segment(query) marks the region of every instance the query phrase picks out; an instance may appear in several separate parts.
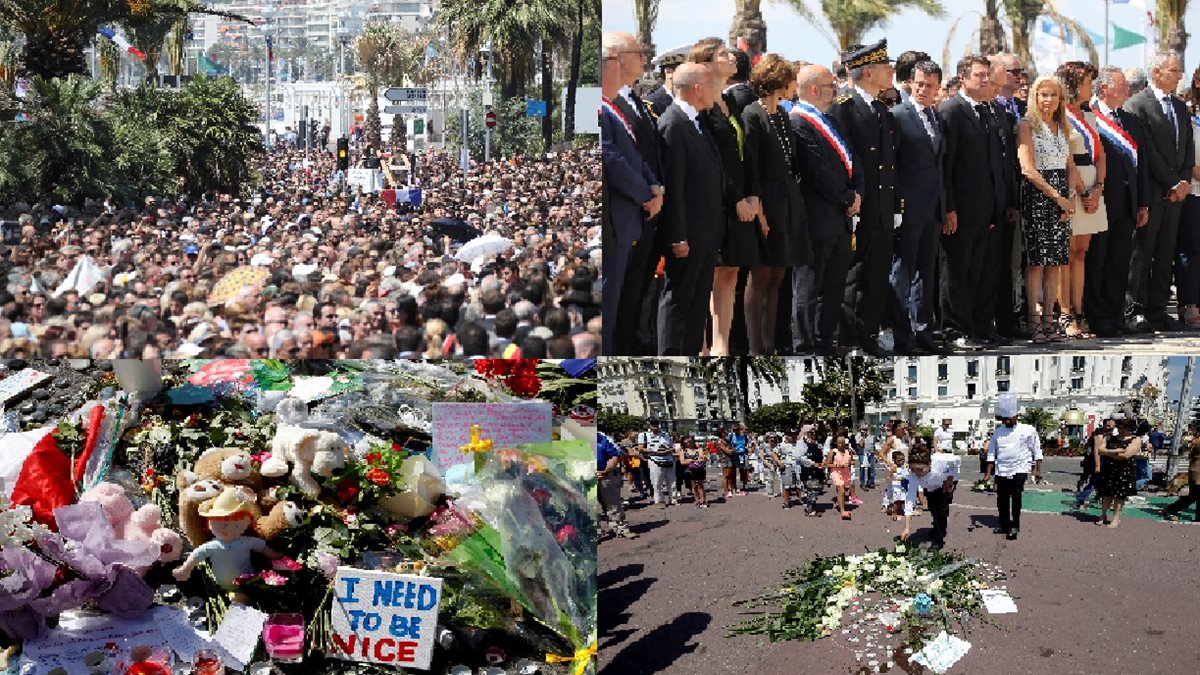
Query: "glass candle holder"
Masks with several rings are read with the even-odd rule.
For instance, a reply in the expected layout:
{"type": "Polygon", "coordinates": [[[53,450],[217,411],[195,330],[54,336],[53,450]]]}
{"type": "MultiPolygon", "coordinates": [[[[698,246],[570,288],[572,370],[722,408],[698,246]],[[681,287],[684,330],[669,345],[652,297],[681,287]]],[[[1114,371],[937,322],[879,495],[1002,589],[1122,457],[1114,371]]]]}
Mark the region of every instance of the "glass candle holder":
{"type": "Polygon", "coordinates": [[[305,624],[303,615],[298,613],[277,613],[269,616],[263,628],[263,639],[267,652],[271,659],[281,662],[294,663],[302,661],[304,652],[305,636],[305,624]]]}
{"type": "Polygon", "coordinates": [[[170,650],[163,646],[153,645],[136,645],[129,648],[121,657],[114,672],[118,675],[172,675],[172,656],[170,650]]]}
{"type": "Polygon", "coordinates": [[[192,675],[225,675],[226,671],[221,654],[215,650],[209,649],[201,649],[196,652],[193,658],[192,665],[192,675]]]}

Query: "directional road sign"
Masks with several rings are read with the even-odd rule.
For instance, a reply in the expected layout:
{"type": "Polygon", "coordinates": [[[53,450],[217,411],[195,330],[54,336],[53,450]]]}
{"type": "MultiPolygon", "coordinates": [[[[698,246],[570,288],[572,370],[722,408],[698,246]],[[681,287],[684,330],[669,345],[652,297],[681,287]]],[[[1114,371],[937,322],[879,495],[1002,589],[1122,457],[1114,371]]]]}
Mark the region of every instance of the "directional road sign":
{"type": "Polygon", "coordinates": [[[417,101],[424,101],[428,100],[428,88],[412,88],[392,87],[385,90],[385,98],[394,102],[417,101]]]}
{"type": "Polygon", "coordinates": [[[393,105],[384,107],[383,114],[425,114],[429,112],[428,105],[410,104],[405,105],[393,105]]]}

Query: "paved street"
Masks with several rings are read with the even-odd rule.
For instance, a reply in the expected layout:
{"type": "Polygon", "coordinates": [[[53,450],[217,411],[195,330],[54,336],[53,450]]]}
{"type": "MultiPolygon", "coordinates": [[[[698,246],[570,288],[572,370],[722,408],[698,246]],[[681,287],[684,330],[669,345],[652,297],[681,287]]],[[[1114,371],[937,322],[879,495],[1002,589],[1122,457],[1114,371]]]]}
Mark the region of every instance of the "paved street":
{"type": "MultiPolygon", "coordinates": [[[[1200,525],[1166,523],[1132,513],[1117,530],[1098,527],[1093,514],[1068,514],[1062,487],[1075,485],[1078,458],[1050,458],[1046,465],[1049,484],[1028,492],[1020,539],[1012,543],[991,532],[997,523],[994,495],[970,492],[971,473],[963,476],[950,516],[948,547],[1002,566],[1010,575],[1006,583],[1020,611],[994,617],[994,626],[974,621],[964,638],[973,644],[968,654],[948,672],[964,674],[1038,673],[1071,674],[1200,672],[1200,651],[1195,635],[1195,608],[1200,589],[1200,525]]],[[[890,544],[903,527],[878,512],[879,491],[867,491],[851,522],[841,521],[830,503],[831,489],[822,498],[823,516],[807,519],[800,508],[785,510],[759,492],[725,501],[716,495],[718,472],[709,470],[711,509],[696,509],[689,503],[664,509],[635,502],[628,519],[641,538],[608,540],[599,545],[600,672],[625,675],[662,672],[692,675],[855,672],[855,658],[844,642],[831,638],[813,642],[767,643],[759,636],[726,637],[726,628],[740,621],[732,601],[755,596],[779,580],[785,570],[822,554],[853,553],[890,544]]],[[[913,523],[918,541],[928,536],[929,516],[920,514],[913,523]]],[[[966,457],[964,471],[978,462],[966,457]]]]}

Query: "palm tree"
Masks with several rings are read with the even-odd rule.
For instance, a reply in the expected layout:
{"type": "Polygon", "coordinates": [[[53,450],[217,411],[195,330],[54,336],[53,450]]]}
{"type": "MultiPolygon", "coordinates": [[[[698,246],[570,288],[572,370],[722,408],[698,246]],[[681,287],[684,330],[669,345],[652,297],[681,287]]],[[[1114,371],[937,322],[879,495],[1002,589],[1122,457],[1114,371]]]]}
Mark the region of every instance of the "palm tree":
{"type": "Polygon", "coordinates": [[[845,52],[851,45],[861,43],[866,33],[885,24],[902,9],[914,7],[934,17],[942,17],[945,12],[940,0],[821,0],[820,4],[825,23],[820,22],[814,13],[803,0],[784,0],[804,18],[825,34],[837,48],[840,54],[845,52]]]}
{"type": "Polygon", "coordinates": [[[1173,52],[1181,55],[1185,53],[1189,35],[1184,26],[1184,18],[1189,4],[1188,0],[1156,0],[1157,20],[1161,41],[1166,51],[1173,52]]]}
{"type": "Polygon", "coordinates": [[[658,19],[659,0],[634,0],[635,16],[637,23],[637,37],[638,41],[647,54],[654,54],[652,35],[658,19]]]}
{"type": "Polygon", "coordinates": [[[579,84],[582,62],[582,49],[586,34],[592,34],[600,20],[602,3],[597,0],[576,0],[569,63],[569,72],[564,109],[565,134],[564,141],[569,142],[573,139],[577,88],[579,84]]]}
{"type": "Polygon", "coordinates": [[[354,49],[357,60],[366,74],[368,98],[369,102],[365,134],[367,143],[379,150],[382,146],[380,113],[378,103],[380,85],[397,83],[412,66],[411,53],[407,46],[411,41],[411,35],[402,26],[384,21],[374,21],[367,24],[362,35],[355,39],[354,49]]]}
{"type": "Polygon", "coordinates": [[[555,46],[565,45],[570,31],[570,0],[526,0],[518,3],[507,0],[448,0],[440,4],[437,16],[439,24],[447,33],[453,46],[466,61],[473,62],[479,52],[490,44],[494,58],[494,67],[499,71],[502,98],[512,98],[523,94],[533,72],[533,61],[530,57],[544,40],[548,40],[555,46]]]}
{"type": "MultiPolygon", "coordinates": [[[[1078,40],[1088,50],[1089,58],[1093,65],[1099,65],[1099,59],[1094,43],[1081,24],[1061,13],[1053,0],[985,0],[985,13],[980,15],[981,21],[977,31],[979,35],[979,51],[986,54],[1009,49],[1009,44],[1004,38],[1004,29],[999,14],[1001,4],[1011,33],[1011,50],[1030,71],[1034,71],[1031,50],[1031,37],[1038,19],[1044,17],[1052,20],[1062,27],[1066,35],[1078,40]]],[[[943,61],[947,66],[951,66],[950,44],[954,37],[960,22],[970,15],[980,13],[973,11],[959,16],[948,31],[943,50],[943,61]]]]}
{"type": "Polygon", "coordinates": [[[161,15],[177,17],[193,14],[209,14],[239,21],[249,21],[246,17],[232,13],[211,9],[196,0],[130,0],[126,2],[110,0],[0,0],[0,26],[8,27],[24,35],[26,40],[22,57],[24,68],[29,75],[46,78],[88,73],[84,57],[84,47],[93,37],[98,26],[131,20],[149,21],[161,15]]]}
{"type": "MultiPolygon", "coordinates": [[[[735,12],[730,31],[730,44],[737,44],[737,40],[741,38],[745,40],[748,47],[756,53],[762,53],[766,51],[766,39],[767,35],[766,26],[761,13],[761,0],[735,0],[735,12]]],[[[791,4],[803,6],[802,0],[791,0],[791,4]]]]}
{"type": "Polygon", "coordinates": [[[736,383],[743,416],[750,411],[749,389],[751,378],[773,385],[787,382],[787,372],[784,359],[779,357],[761,356],[731,356],[724,357],[699,358],[696,362],[704,379],[725,382],[736,383]]]}

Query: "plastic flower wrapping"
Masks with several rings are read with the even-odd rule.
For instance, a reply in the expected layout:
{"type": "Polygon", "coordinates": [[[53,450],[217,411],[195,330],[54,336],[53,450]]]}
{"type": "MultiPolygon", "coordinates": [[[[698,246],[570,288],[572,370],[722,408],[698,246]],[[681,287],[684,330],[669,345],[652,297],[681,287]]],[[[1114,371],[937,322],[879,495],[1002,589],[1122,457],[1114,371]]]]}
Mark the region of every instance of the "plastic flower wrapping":
{"type": "MultiPolygon", "coordinates": [[[[220,625],[232,598],[264,612],[299,612],[306,618],[307,663],[321,673],[374,672],[369,665],[329,659],[332,577],[339,566],[435,575],[444,581],[433,669],[493,665],[522,655],[538,662],[542,673],[582,673],[593,667],[596,621],[595,518],[587,495],[596,489],[592,450],[587,441],[562,441],[478,453],[473,479],[451,491],[431,458],[434,402],[508,403],[521,400],[510,388],[463,363],[226,361],[163,363],[160,392],[139,397],[100,391],[121,384],[107,371],[84,373],[91,381],[76,381],[89,402],[57,425],[29,457],[48,457],[59,471],[59,503],[11,505],[0,490],[0,641],[35,639],[53,631],[58,616],[71,608],[133,613],[156,604],[175,604],[209,631],[220,625]],[[219,587],[206,561],[181,581],[171,577],[183,557],[210,536],[197,509],[229,487],[240,491],[255,509],[247,535],[263,538],[278,557],[251,557],[252,567],[235,578],[230,594],[219,587]]],[[[531,364],[519,366],[558,407],[585,405],[587,364],[531,364]]],[[[12,445],[19,433],[0,440],[12,445]]]]}

